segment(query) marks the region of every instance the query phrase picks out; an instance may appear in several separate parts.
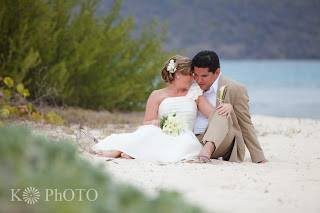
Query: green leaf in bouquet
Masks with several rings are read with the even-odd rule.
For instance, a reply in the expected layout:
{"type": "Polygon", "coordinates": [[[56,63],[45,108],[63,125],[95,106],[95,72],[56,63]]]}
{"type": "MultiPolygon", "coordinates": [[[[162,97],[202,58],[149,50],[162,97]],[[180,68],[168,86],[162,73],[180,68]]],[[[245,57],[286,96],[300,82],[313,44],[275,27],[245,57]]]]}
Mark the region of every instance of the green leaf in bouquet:
{"type": "Polygon", "coordinates": [[[169,116],[163,116],[160,120],[160,128],[163,129],[163,127],[168,117],[169,116]]]}

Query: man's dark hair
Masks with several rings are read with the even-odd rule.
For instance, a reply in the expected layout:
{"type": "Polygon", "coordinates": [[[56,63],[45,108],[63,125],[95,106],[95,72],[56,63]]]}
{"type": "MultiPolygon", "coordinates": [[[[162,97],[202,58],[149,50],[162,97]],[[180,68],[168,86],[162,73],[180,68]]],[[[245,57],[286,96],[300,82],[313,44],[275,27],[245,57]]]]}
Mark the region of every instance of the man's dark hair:
{"type": "Polygon", "coordinates": [[[192,62],[192,70],[194,70],[194,67],[207,68],[209,68],[209,72],[216,73],[214,72],[218,69],[216,68],[220,68],[220,64],[218,55],[213,51],[206,50],[198,53],[193,57],[192,62]]]}

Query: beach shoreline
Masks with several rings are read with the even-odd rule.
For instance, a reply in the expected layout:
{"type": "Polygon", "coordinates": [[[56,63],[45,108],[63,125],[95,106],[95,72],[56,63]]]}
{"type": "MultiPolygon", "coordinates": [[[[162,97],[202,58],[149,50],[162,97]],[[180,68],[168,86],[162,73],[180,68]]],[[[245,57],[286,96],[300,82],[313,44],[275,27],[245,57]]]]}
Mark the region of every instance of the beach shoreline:
{"type": "MultiPolygon", "coordinates": [[[[253,164],[247,151],[244,163],[232,163],[214,159],[210,164],[202,164],[181,162],[171,163],[148,162],[136,160],[114,159],[105,159],[83,151],[82,156],[94,164],[102,164],[106,170],[116,182],[131,184],[152,195],[162,189],[172,190],[180,192],[186,200],[201,207],[209,212],[241,212],[245,213],[252,212],[320,212],[320,205],[318,198],[320,191],[320,120],[275,117],[255,115],[252,118],[260,142],[264,150],[268,162],[264,164],[253,164]]],[[[36,134],[43,134],[49,137],[70,139],[74,141],[76,137],[77,125],[54,127],[50,125],[38,124],[31,122],[24,122],[25,125],[31,127],[36,134]]],[[[137,127],[137,123],[115,124],[109,123],[103,128],[96,128],[83,127],[96,138],[101,139],[112,133],[117,133],[134,131],[137,127]]]]}

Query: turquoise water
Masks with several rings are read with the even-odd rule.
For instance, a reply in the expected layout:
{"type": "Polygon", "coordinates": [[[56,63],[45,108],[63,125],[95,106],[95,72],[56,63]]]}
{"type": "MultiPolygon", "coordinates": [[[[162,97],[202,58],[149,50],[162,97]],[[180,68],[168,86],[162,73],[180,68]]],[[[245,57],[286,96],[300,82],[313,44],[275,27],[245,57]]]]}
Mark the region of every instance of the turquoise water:
{"type": "Polygon", "coordinates": [[[320,119],[320,60],[223,60],[221,63],[221,70],[224,75],[237,81],[242,83],[247,86],[250,98],[250,111],[254,114],[271,115],[275,116],[288,117],[311,118],[320,119]]]}

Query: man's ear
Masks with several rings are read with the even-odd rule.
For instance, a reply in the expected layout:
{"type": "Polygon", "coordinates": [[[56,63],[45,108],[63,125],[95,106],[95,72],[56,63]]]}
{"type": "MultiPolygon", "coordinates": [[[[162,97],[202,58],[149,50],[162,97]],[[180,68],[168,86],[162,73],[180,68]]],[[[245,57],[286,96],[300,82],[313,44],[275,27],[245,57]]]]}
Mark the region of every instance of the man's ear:
{"type": "Polygon", "coordinates": [[[217,68],[215,74],[217,77],[220,73],[220,68],[217,68]]]}

